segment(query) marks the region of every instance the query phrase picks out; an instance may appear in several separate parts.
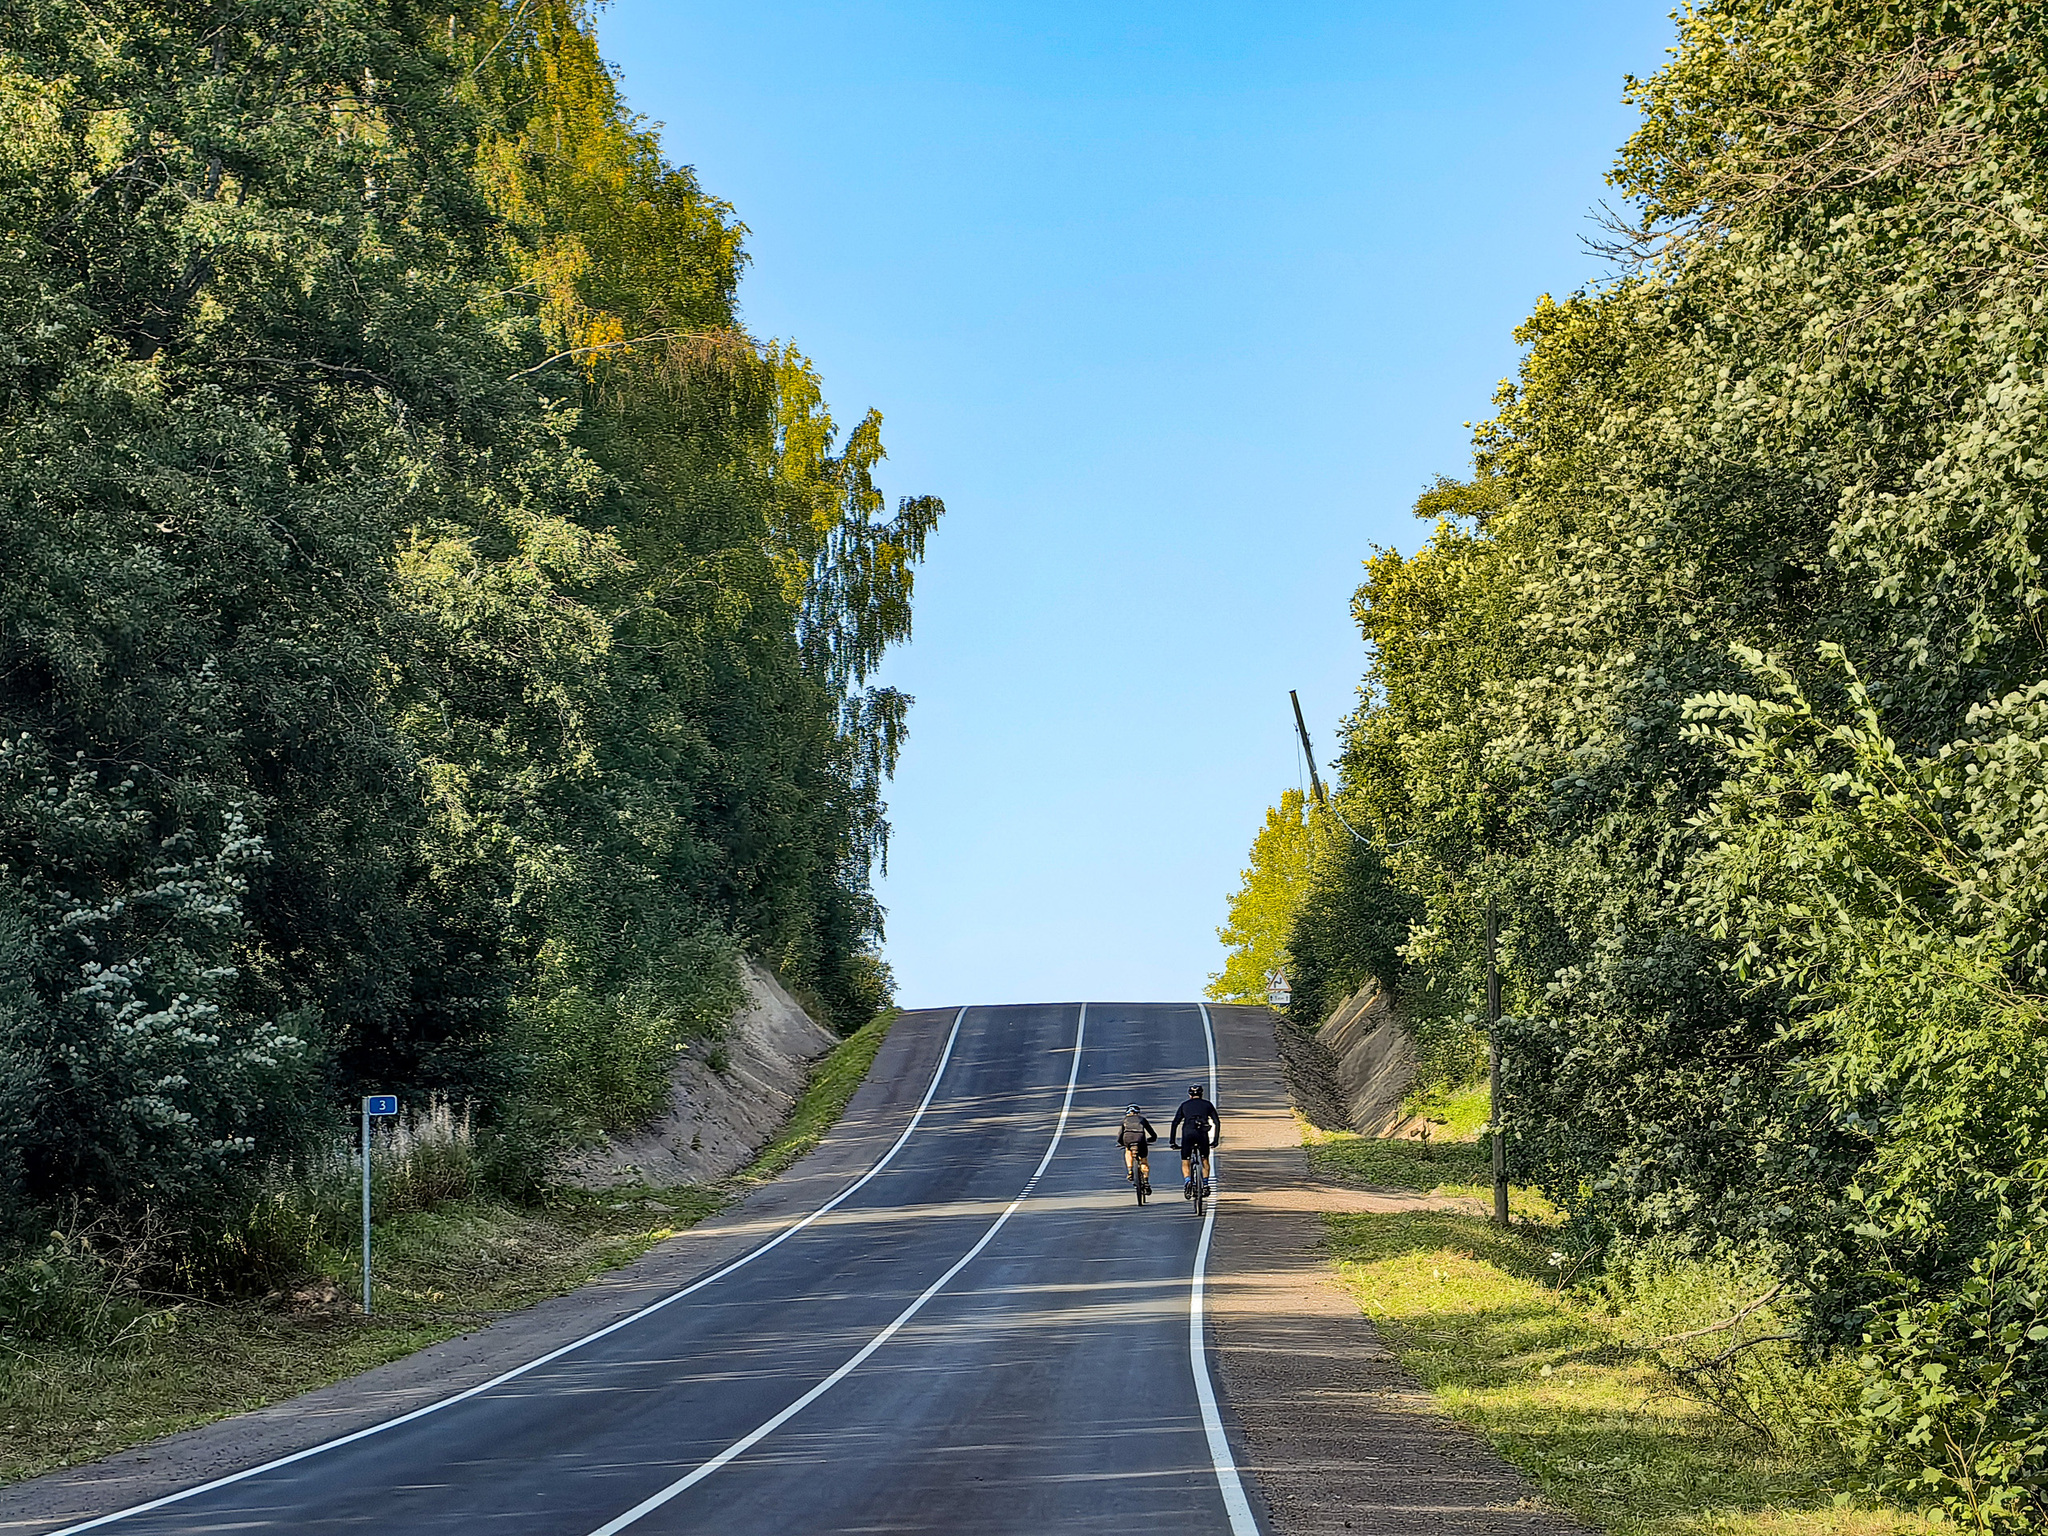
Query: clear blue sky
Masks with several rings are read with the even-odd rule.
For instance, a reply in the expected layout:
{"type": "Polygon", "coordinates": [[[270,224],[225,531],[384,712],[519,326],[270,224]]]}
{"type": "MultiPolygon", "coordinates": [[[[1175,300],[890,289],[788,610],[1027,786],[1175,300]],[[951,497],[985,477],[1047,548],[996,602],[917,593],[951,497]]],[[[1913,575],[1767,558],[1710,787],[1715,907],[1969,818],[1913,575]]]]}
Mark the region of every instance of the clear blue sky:
{"type": "Polygon", "coordinates": [[[1611,158],[1631,127],[1621,77],[1658,68],[1673,31],[1664,6],[1635,0],[1321,4],[875,3],[746,5],[616,0],[599,24],[630,101],[751,229],[743,320],[756,336],[791,339],[818,363],[842,424],[872,405],[884,412],[889,494],[937,493],[949,507],[917,586],[916,633],[887,676],[918,698],[894,793],[887,950],[904,1004],[1196,997],[1222,957],[1214,932],[1265,807],[1300,779],[1286,694],[1298,688],[1322,758],[1365,664],[1347,605],[1371,545],[1415,546],[1423,531],[1406,509],[1432,474],[1466,470],[1467,432],[1517,358],[1510,332],[1542,292],[1566,293],[1601,272],[1582,244],[1611,158]]]}

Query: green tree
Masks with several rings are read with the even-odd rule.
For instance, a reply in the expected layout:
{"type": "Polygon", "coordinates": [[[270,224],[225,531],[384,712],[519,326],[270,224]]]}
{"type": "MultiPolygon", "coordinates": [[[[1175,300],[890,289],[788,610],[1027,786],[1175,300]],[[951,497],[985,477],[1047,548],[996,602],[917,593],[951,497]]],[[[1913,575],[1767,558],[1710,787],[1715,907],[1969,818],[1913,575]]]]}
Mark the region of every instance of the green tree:
{"type": "Polygon", "coordinates": [[[390,576],[391,549],[447,434],[490,417],[503,348],[464,318],[485,265],[484,207],[468,189],[469,146],[421,18],[375,6],[79,6],[33,0],[0,20],[0,462],[4,462],[0,727],[11,744],[0,902],[36,996],[14,1048],[41,1062],[22,1134],[30,1198],[74,1193],[120,1205],[184,1197],[300,1135],[333,1050],[404,1036],[452,1061],[479,1043],[478,1021],[435,1000],[461,993],[470,940],[424,900],[408,848],[420,807],[387,701],[393,648],[410,644],[390,576]]]}
{"type": "Polygon", "coordinates": [[[1228,951],[1223,969],[1209,978],[1206,994],[1213,1002],[1266,1003],[1272,976],[1290,971],[1291,962],[1287,944],[1301,898],[1308,853],[1308,832],[1303,813],[1304,797],[1299,790],[1286,790],[1277,808],[1270,808],[1252,844],[1249,866],[1241,872],[1239,889],[1230,897],[1226,924],[1216,932],[1228,951]]]}
{"type": "MultiPolygon", "coordinates": [[[[2041,237],[2048,141],[2048,12],[2016,4],[1716,0],[1683,13],[1671,64],[1630,89],[1644,116],[1613,174],[1630,210],[1610,284],[1539,308],[1519,333],[1527,354],[1475,439],[1475,478],[1433,486],[1421,510],[1450,520],[1420,555],[1375,560],[1358,600],[1373,667],[1342,763],[1341,802],[1419,909],[1402,954],[1404,998],[1472,998],[1477,915],[1491,897],[1504,913],[1509,1156],[1612,1256],[1643,1239],[1773,1263],[1805,1303],[1815,1349],[1867,1344],[1863,1444],[1897,1487],[1916,1486],[1979,1529],[2035,1529],[2048,1402],[2036,1360],[2042,1167],[2028,1154],[2048,1082],[2038,1069],[2037,685],[2048,672],[2040,551],[2041,237]]],[[[1304,898],[1301,925],[1383,907],[1371,869],[1304,898]]]]}

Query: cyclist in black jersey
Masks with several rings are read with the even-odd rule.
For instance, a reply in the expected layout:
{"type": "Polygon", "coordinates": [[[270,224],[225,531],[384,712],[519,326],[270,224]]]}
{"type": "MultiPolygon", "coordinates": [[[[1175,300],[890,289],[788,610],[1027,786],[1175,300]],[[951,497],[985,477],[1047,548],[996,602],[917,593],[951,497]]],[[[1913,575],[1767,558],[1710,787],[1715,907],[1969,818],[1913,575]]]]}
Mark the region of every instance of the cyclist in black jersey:
{"type": "MultiPolygon", "coordinates": [[[[1191,1198],[1194,1192],[1191,1156],[1198,1148],[1207,1154],[1220,1144],[1221,1128],[1220,1113],[1205,1099],[1203,1085],[1195,1084],[1189,1087],[1187,1100],[1176,1112],[1169,1130],[1169,1146],[1177,1146],[1182,1153],[1184,1197],[1191,1198]]],[[[1205,1178],[1204,1193],[1208,1192],[1205,1178]]]]}

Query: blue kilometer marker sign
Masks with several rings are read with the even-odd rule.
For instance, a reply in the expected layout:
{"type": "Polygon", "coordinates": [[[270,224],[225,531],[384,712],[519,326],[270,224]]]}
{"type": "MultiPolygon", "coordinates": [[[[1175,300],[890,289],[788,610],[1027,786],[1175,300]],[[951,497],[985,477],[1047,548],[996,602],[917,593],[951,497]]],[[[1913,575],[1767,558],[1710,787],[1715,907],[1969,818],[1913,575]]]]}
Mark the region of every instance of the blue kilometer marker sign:
{"type": "Polygon", "coordinates": [[[364,1316],[371,1314],[371,1215],[372,1193],[371,1118],[396,1116],[400,1107],[396,1095],[366,1095],[362,1101],[361,1145],[362,1195],[362,1298],[364,1316]]]}

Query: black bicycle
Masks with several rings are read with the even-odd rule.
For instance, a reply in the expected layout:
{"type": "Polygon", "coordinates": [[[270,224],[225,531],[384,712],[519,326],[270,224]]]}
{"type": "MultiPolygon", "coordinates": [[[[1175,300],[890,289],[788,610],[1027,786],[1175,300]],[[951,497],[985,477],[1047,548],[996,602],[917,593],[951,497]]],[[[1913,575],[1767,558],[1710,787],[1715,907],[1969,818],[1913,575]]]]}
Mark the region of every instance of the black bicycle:
{"type": "Polygon", "coordinates": [[[1185,1157],[1191,1176],[1186,1195],[1192,1202],[1195,1214],[1198,1219],[1203,1215],[1209,1193],[1210,1164],[1208,1147],[1197,1145],[1186,1150],[1185,1157]]]}
{"type": "Polygon", "coordinates": [[[1137,1203],[1140,1207],[1146,1204],[1151,1193],[1148,1174],[1149,1165],[1147,1155],[1148,1148],[1126,1146],[1125,1150],[1129,1156],[1129,1165],[1127,1169],[1127,1179],[1133,1186],[1137,1203]]]}

